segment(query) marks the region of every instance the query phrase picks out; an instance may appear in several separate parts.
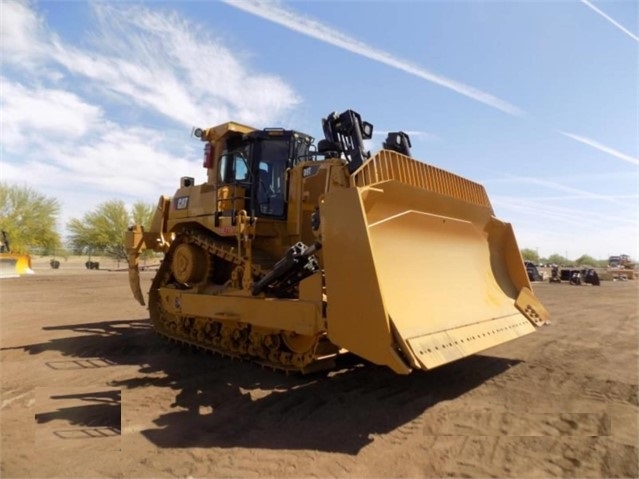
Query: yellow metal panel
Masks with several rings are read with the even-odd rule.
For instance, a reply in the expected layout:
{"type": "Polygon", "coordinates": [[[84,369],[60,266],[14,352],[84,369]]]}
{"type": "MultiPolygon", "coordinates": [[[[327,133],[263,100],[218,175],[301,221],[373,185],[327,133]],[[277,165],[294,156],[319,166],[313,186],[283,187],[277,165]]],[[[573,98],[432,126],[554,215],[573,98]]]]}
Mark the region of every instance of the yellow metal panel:
{"type": "Polygon", "coordinates": [[[313,301],[319,304],[323,301],[323,291],[322,276],[319,272],[306,278],[300,282],[299,289],[299,298],[303,300],[308,300],[313,301]]]}
{"type": "Polygon", "coordinates": [[[433,192],[479,205],[491,208],[490,202],[483,186],[454,174],[427,164],[393,151],[387,150],[381,150],[361,166],[351,177],[351,185],[360,187],[369,186],[392,180],[433,192]]]}
{"type": "Polygon", "coordinates": [[[24,254],[17,254],[16,257],[17,260],[16,265],[16,270],[18,274],[35,274],[31,267],[31,256],[24,254]]]}
{"type": "Polygon", "coordinates": [[[388,366],[396,372],[406,374],[411,370],[396,353],[388,319],[379,285],[378,272],[384,273],[376,267],[371,250],[365,218],[358,188],[330,190],[321,206],[322,222],[323,254],[328,305],[327,309],[328,335],[332,342],[374,363],[388,366]]]}
{"type": "Polygon", "coordinates": [[[170,288],[160,288],[160,294],[161,300],[165,309],[173,314],[184,316],[203,317],[233,317],[237,321],[249,323],[255,326],[290,331],[305,335],[313,335],[323,330],[323,321],[321,317],[321,303],[306,301],[233,295],[207,295],[178,290],[170,288]]]}
{"type": "Polygon", "coordinates": [[[507,297],[497,283],[492,273],[486,237],[471,222],[411,211],[370,227],[371,244],[380,273],[380,287],[383,293],[386,307],[401,336],[405,338],[418,336],[428,331],[438,331],[458,327],[471,322],[514,314],[518,312],[514,305],[515,298],[507,297]]]}
{"type": "Polygon", "coordinates": [[[225,135],[230,132],[244,134],[249,133],[255,130],[255,128],[246,125],[231,121],[206,129],[203,134],[202,139],[210,141],[215,142],[219,140],[225,135]]]}
{"type": "Polygon", "coordinates": [[[0,253],[0,276],[5,277],[11,277],[16,275],[33,274],[34,272],[31,268],[31,258],[28,254],[12,253],[0,253]]]}
{"type": "MultiPolygon", "coordinates": [[[[418,180],[429,183],[429,188],[407,185],[396,180],[378,181],[373,186],[329,191],[322,206],[322,233],[328,303],[327,316],[329,338],[337,344],[375,363],[387,365],[396,370],[401,369],[396,351],[401,350],[404,358],[403,367],[429,368],[496,345],[530,332],[547,320],[547,314],[532,293],[511,227],[493,217],[491,205],[468,193],[465,182],[440,171],[434,171],[418,180]],[[470,336],[474,336],[471,345],[443,347],[470,336]],[[422,345],[431,349],[427,357],[414,351],[422,345]]],[[[366,172],[378,179],[404,173],[392,171],[398,166],[384,160],[376,170],[366,172]]],[[[401,180],[409,181],[410,177],[404,175],[401,180]]]]}
{"type": "Polygon", "coordinates": [[[546,324],[549,319],[549,313],[533,294],[531,289],[524,287],[521,290],[515,304],[518,309],[531,321],[536,325],[539,326],[546,324]]]}
{"type": "Polygon", "coordinates": [[[157,233],[166,231],[166,224],[170,207],[170,197],[163,195],[158,199],[158,204],[154,213],[150,227],[150,231],[157,233]]]}
{"type": "Polygon", "coordinates": [[[232,210],[239,211],[245,207],[245,197],[247,193],[243,187],[234,185],[229,186],[224,186],[217,189],[217,211],[225,211],[232,210]]]}
{"type": "Polygon", "coordinates": [[[468,325],[436,333],[427,334],[419,337],[408,339],[407,341],[421,366],[426,369],[430,369],[475,353],[530,333],[535,330],[534,326],[525,318],[519,314],[468,325]]]}

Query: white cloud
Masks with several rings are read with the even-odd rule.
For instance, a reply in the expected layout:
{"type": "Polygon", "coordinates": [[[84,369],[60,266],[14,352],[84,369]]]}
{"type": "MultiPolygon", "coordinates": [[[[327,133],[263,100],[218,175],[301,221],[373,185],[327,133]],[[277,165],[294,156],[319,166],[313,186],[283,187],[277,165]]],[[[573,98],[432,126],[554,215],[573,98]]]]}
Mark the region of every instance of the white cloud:
{"type": "Polygon", "coordinates": [[[19,62],[23,68],[31,66],[44,54],[43,41],[43,32],[44,28],[42,20],[24,3],[9,0],[1,2],[0,11],[0,42],[2,46],[2,53],[0,61],[10,63],[19,62]]]}
{"type": "Polygon", "coordinates": [[[71,73],[88,78],[92,83],[117,94],[143,108],[149,108],[184,125],[199,124],[205,126],[233,119],[246,123],[269,124],[279,118],[301,101],[291,87],[278,77],[253,71],[245,65],[222,43],[174,13],[162,11],[153,12],[141,7],[118,4],[98,4],[95,9],[99,27],[93,34],[96,50],[84,50],[68,46],[59,41],[54,42],[53,58],[71,73]]]}
{"type": "Polygon", "coordinates": [[[167,10],[151,11],[142,7],[122,4],[93,3],[96,24],[87,26],[87,38],[93,41],[91,47],[79,48],[67,44],[53,32],[47,30],[42,20],[24,4],[6,1],[2,7],[3,63],[22,71],[39,69],[38,74],[47,69],[49,77],[59,78],[63,73],[89,81],[85,88],[98,89],[120,98],[122,104],[131,104],[144,109],[150,109],[185,126],[196,124],[207,126],[232,119],[249,124],[270,124],[276,122],[302,101],[300,96],[283,80],[277,76],[254,71],[222,42],[211,37],[210,33],[167,10]]]}
{"type": "Polygon", "coordinates": [[[522,116],[526,113],[512,104],[484,91],[438,74],[401,59],[394,55],[366,44],[330,26],[313,19],[294,13],[289,7],[285,8],[277,3],[269,0],[222,0],[227,4],[313,38],[397,69],[456,92],[460,94],[511,115],[522,116]]]}
{"type": "Polygon", "coordinates": [[[16,160],[7,162],[7,168],[3,168],[3,178],[18,180],[25,177],[24,171],[29,171],[28,179],[32,184],[44,186],[58,183],[68,189],[70,180],[74,188],[93,188],[109,194],[130,194],[134,191],[143,192],[158,191],[157,187],[166,186],[170,177],[177,184],[178,175],[193,168],[194,162],[186,159],[185,153],[196,154],[198,142],[189,143],[186,130],[182,141],[177,148],[163,132],[149,128],[124,126],[105,119],[100,108],[83,102],[74,94],[58,90],[36,88],[5,82],[11,94],[6,96],[7,106],[2,109],[8,113],[3,115],[2,144],[12,146],[20,165],[19,169],[15,167],[16,160]],[[127,186],[130,182],[136,184],[135,190],[127,186]]]}
{"type": "MultiPolygon", "coordinates": [[[[61,232],[71,218],[79,218],[102,202],[113,199],[124,199],[132,203],[137,199],[153,204],[161,194],[171,195],[177,189],[180,176],[195,176],[198,182],[205,181],[205,170],[201,168],[200,141],[188,142],[188,136],[184,134],[184,142],[177,147],[159,131],[145,128],[129,128],[107,121],[102,121],[93,129],[85,131],[81,137],[58,135],[40,135],[33,141],[26,139],[18,162],[2,160],[2,180],[14,184],[25,184],[61,201],[62,211],[60,224],[61,232]]],[[[26,137],[26,132],[19,130],[19,136],[26,137]]],[[[44,102],[43,109],[50,110],[44,102]]]]}
{"type": "Polygon", "coordinates": [[[60,137],[69,138],[78,138],[94,127],[102,119],[102,111],[100,107],[86,103],[79,97],[73,93],[59,89],[41,88],[30,89],[18,83],[11,81],[4,77],[0,77],[0,89],[2,93],[0,100],[0,106],[2,113],[0,120],[0,136],[3,147],[15,151],[21,151],[28,149],[28,145],[39,141],[47,135],[54,135],[58,141],[60,137]]]}
{"type": "Polygon", "coordinates": [[[201,142],[188,138],[191,125],[210,126],[230,119],[256,125],[268,124],[279,121],[302,100],[287,83],[277,76],[256,71],[207,31],[164,9],[152,10],[120,3],[94,3],[94,21],[87,23],[82,47],[71,45],[49,28],[29,3],[2,2],[2,50],[3,74],[0,78],[1,108],[2,181],[34,187],[44,194],[58,199],[62,204],[61,232],[70,218],[79,218],[103,201],[121,197],[131,203],[138,200],[154,203],[161,194],[174,194],[181,176],[195,176],[198,183],[205,180],[206,172],[201,166],[201,142]],[[159,115],[176,123],[176,128],[128,126],[165,124],[159,115]]]}

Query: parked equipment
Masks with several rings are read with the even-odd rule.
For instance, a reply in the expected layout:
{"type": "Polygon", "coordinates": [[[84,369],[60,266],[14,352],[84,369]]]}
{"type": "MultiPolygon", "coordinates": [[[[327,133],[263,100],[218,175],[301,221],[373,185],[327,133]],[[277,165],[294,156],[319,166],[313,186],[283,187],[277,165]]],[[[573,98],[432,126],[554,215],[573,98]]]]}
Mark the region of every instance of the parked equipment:
{"type": "Polygon", "coordinates": [[[15,277],[25,274],[33,274],[34,272],[31,267],[31,257],[27,254],[12,252],[8,236],[5,231],[0,231],[0,278],[15,277]]]}
{"type": "Polygon", "coordinates": [[[204,144],[204,163],[209,180],[197,186],[192,177],[184,177],[173,197],[161,196],[149,231],[137,225],[125,233],[131,288],[136,299],[143,304],[138,265],[141,250],[150,249],[166,253],[149,291],[149,311],[154,328],[164,336],[234,357],[248,358],[271,368],[306,372],[331,366],[336,355],[346,350],[405,375],[413,369],[430,369],[524,335],[547,322],[549,315],[534,295],[511,226],[496,218],[483,186],[411,158],[409,136],[402,132],[389,133],[382,150],[371,156],[363,142],[372,137],[373,126],[351,110],[323,119],[324,138],[313,148],[313,137],[296,131],[277,128],[259,130],[233,122],[193,132],[204,144]]]}
{"type": "Polygon", "coordinates": [[[590,284],[596,286],[600,286],[600,279],[598,274],[595,269],[591,268],[571,269],[562,269],[558,277],[553,267],[553,275],[550,282],[558,282],[565,281],[573,285],[590,284]]]}
{"type": "Polygon", "coordinates": [[[529,261],[525,261],[524,263],[528,277],[529,281],[533,282],[537,281],[541,281],[544,279],[543,278],[539,272],[536,265],[533,262],[529,261]]]}
{"type": "Polygon", "coordinates": [[[635,279],[636,275],[636,264],[632,260],[629,255],[622,254],[615,256],[609,256],[608,269],[614,281],[615,280],[619,280],[624,281],[630,279],[635,279]]]}
{"type": "Polygon", "coordinates": [[[551,268],[551,275],[549,279],[550,284],[551,283],[561,283],[562,279],[560,275],[558,266],[556,265],[552,265],[551,268]]]}
{"type": "Polygon", "coordinates": [[[632,269],[636,268],[635,267],[635,263],[631,260],[630,256],[625,254],[610,256],[608,262],[608,268],[632,269]]]}

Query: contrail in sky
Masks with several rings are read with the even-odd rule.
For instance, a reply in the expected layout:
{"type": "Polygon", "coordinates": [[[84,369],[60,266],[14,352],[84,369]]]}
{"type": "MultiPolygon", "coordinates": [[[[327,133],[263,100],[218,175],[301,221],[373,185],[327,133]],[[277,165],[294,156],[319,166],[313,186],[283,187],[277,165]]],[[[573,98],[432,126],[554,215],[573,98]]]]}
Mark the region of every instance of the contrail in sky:
{"type": "Polygon", "coordinates": [[[260,0],[222,0],[228,5],[260,17],[321,41],[400,70],[451,90],[511,115],[520,117],[526,115],[523,110],[493,95],[470,86],[431,72],[425,69],[384,51],[374,48],[331,27],[318,21],[305,17],[284,9],[275,2],[260,0]]]}
{"type": "Polygon", "coordinates": [[[605,13],[596,7],[590,2],[587,0],[581,0],[583,4],[584,4],[604,18],[639,43],[639,37],[634,34],[628,30],[605,13]]]}
{"type": "MultiPolygon", "coordinates": [[[[544,179],[531,177],[525,177],[512,175],[508,175],[504,178],[500,178],[491,180],[484,180],[485,184],[493,183],[516,182],[537,185],[542,187],[576,195],[582,198],[587,198],[600,200],[625,206],[629,203],[621,201],[616,195],[606,195],[598,194],[593,192],[572,187],[544,179]]],[[[635,196],[630,197],[634,198],[635,196]]]]}
{"type": "Polygon", "coordinates": [[[581,136],[566,132],[558,131],[563,135],[570,138],[604,152],[620,159],[626,161],[635,165],[639,165],[639,159],[630,156],[620,152],[602,144],[590,139],[581,136]]]}
{"type": "MultiPolygon", "coordinates": [[[[521,117],[525,115],[525,111],[493,95],[470,86],[431,72],[382,50],[377,49],[323,23],[292,12],[281,7],[279,3],[266,0],[221,0],[226,4],[285,27],[289,29],[356,54],[387,65],[454,91],[460,94],[511,115],[521,117]]],[[[589,139],[569,133],[560,132],[566,136],[623,160],[635,164],[639,164],[639,160],[629,156],[589,139]]],[[[586,0],[582,0],[583,3],[607,19],[637,40],[639,39],[586,0]]]]}
{"type": "Polygon", "coordinates": [[[495,206],[505,209],[509,209],[521,211],[534,216],[557,220],[583,227],[587,225],[600,226],[603,221],[609,223],[635,225],[636,220],[623,217],[611,217],[610,215],[587,210],[555,206],[529,199],[530,198],[523,199],[519,197],[497,196],[492,195],[491,202],[495,206]]]}

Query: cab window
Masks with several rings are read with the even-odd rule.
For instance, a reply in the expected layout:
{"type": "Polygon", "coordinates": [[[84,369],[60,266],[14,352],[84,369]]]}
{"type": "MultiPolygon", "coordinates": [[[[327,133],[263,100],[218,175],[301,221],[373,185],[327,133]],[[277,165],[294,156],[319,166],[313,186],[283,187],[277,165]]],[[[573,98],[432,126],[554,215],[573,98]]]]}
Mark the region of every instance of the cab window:
{"type": "Polygon", "coordinates": [[[289,161],[290,147],[288,141],[282,141],[270,140],[261,142],[261,153],[257,171],[257,184],[256,192],[259,214],[267,216],[283,217],[285,213],[286,202],[285,198],[286,190],[285,184],[286,178],[286,171],[289,161]]]}
{"type": "Polygon", "coordinates": [[[249,170],[248,161],[242,152],[234,152],[223,154],[219,161],[218,182],[226,184],[240,182],[245,182],[249,181],[249,170]]]}

